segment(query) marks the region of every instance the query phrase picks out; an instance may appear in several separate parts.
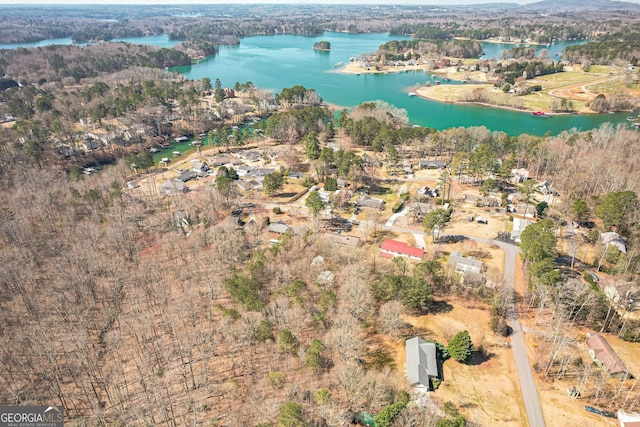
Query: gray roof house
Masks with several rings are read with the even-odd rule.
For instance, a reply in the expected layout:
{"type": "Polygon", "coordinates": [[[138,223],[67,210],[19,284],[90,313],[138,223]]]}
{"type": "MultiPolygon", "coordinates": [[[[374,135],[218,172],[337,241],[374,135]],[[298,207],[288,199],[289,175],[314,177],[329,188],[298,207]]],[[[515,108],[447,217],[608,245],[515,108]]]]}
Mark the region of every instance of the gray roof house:
{"type": "Polygon", "coordinates": [[[482,279],[483,262],[475,259],[474,257],[464,257],[459,251],[455,251],[450,254],[449,258],[448,265],[455,269],[455,271],[461,274],[464,280],[475,281],[482,279]]]}
{"type": "Polygon", "coordinates": [[[243,191],[257,190],[262,189],[262,184],[259,182],[255,180],[250,180],[248,181],[240,179],[235,181],[239,188],[243,191]]]}
{"type": "Polygon", "coordinates": [[[267,175],[275,172],[275,168],[257,168],[249,171],[246,175],[249,177],[255,177],[259,178],[260,177],[264,177],[267,175]]]}
{"type": "Polygon", "coordinates": [[[441,169],[446,167],[446,162],[442,161],[438,161],[420,160],[419,163],[419,167],[422,169],[441,169]]]}
{"type": "Polygon", "coordinates": [[[191,168],[191,170],[197,173],[201,177],[206,175],[209,170],[209,168],[207,164],[202,161],[196,160],[197,161],[192,161],[191,168]]]}
{"type": "Polygon", "coordinates": [[[183,181],[177,180],[168,180],[161,186],[160,190],[164,195],[170,196],[177,195],[181,193],[187,193],[188,189],[183,181]]]}
{"type": "Polygon", "coordinates": [[[407,382],[411,386],[423,387],[427,389],[431,389],[431,379],[439,377],[436,347],[434,343],[429,343],[419,337],[414,337],[405,341],[406,355],[406,370],[407,382]]]}
{"type": "Polygon", "coordinates": [[[510,236],[512,240],[518,243],[521,241],[520,237],[525,228],[532,224],[536,222],[536,219],[532,217],[526,217],[519,215],[512,215],[513,219],[513,229],[510,236]]]}
{"type": "Polygon", "coordinates": [[[383,210],[385,205],[385,204],[384,200],[380,199],[372,198],[366,195],[357,200],[357,206],[361,207],[368,208],[383,210]]]}
{"type": "Polygon", "coordinates": [[[290,228],[290,226],[279,221],[278,222],[274,222],[269,224],[268,231],[271,232],[278,234],[283,234],[287,232],[290,228]]]}
{"type": "Polygon", "coordinates": [[[605,232],[600,235],[600,239],[603,245],[607,248],[610,246],[615,246],[621,253],[626,253],[626,244],[622,236],[615,232],[605,232]]]}
{"type": "Polygon", "coordinates": [[[194,179],[198,176],[198,173],[192,170],[186,170],[179,174],[177,178],[176,179],[181,181],[184,182],[194,179]]]}

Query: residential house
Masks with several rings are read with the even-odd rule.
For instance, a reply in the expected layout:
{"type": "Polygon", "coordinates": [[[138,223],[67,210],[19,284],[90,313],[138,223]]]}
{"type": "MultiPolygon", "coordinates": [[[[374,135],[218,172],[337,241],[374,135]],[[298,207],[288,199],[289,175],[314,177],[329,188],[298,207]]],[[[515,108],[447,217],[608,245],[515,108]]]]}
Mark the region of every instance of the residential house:
{"type": "Polygon", "coordinates": [[[365,167],[381,167],[383,163],[382,162],[378,157],[364,153],[361,157],[362,165],[365,167]]]}
{"type": "Polygon", "coordinates": [[[629,372],[628,368],[608,342],[605,337],[598,333],[587,333],[587,344],[589,348],[589,353],[595,363],[606,371],[613,377],[624,379],[629,378],[633,378],[629,372]]]}
{"type": "Polygon", "coordinates": [[[160,192],[168,196],[172,196],[188,192],[188,188],[183,181],[172,179],[174,180],[169,180],[164,183],[160,188],[160,192]]]}
{"type": "Polygon", "coordinates": [[[511,239],[520,244],[520,237],[525,228],[531,224],[532,224],[538,221],[535,218],[527,216],[527,217],[520,215],[511,215],[513,219],[513,228],[511,234],[511,239]]]}
{"type": "Polygon", "coordinates": [[[619,421],[621,427],[640,427],[640,413],[628,413],[621,409],[617,410],[617,418],[619,421]]]}
{"type": "Polygon", "coordinates": [[[457,272],[461,274],[464,282],[477,282],[482,280],[482,275],[484,266],[482,261],[477,260],[473,257],[464,257],[461,252],[455,251],[450,254],[448,264],[451,267],[457,272]]]}
{"type": "Polygon", "coordinates": [[[276,221],[278,222],[273,222],[269,224],[268,231],[274,233],[279,234],[283,234],[287,232],[291,227],[288,225],[280,221],[276,221]]]}
{"type": "Polygon", "coordinates": [[[291,171],[290,173],[289,171],[288,177],[294,179],[303,179],[305,174],[303,172],[299,172],[291,171]]]}
{"type": "Polygon", "coordinates": [[[424,255],[424,251],[423,249],[410,246],[406,243],[390,239],[385,239],[381,245],[381,256],[388,258],[392,258],[396,256],[404,257],[420,261],[424,255]]]}
{"type": "Polygon", "coordinates": [[[260,161],[262,158],[262,153],[258,151],[252,150],[248,150],[250,151],[245,151],[237,153],[237,156],[242,159],[243,159],[248,162],[252,163],[260,161]]]}
{"type": "Polygon", "coordinates": [[[246,175],[248,177],[259,178],[263,178],[267,175],[275,172],[275,168],[257,168],[249,171],[246,175]]]}
{"type": "Polygon", "coordinates": [[[446,167],[446,162],[442,161],[441,161],[419,160],[419,165],[420,169],[442,169],[446,167]]]}
{"type": "Polygon", "coordinates": [[[336,142],[328,142],[326,145],[327,148],[331,148],[334,152],[339,151],[341,148],[340,144],[336,142]]]}
{"type": "Polygon", "coordinates": [[[240,160],[229,156],[217,156],[209,159],[209,161],[212,167],[217,167],[227,165],[238,166],[243,164],[244,163],[240,160]]]}
{"type": "Polygon", "coordinates": [[[439,372],[437,356],[437,351],[435,343],[427,342],[418,336],[405,340],[406,358],[406,363],[405,368],[408,385],[421,388],[432,389],[431,380],[434,378],[439,378],[439,372]]]}
{"type": "Polygon", "coordinates": [[[510,182],[514,184],[519,184],[529,179],[529,172],[527,169],[521,168],[519,169],[512,169],[511,171],[511,175],[510,182]]]}
{"type": "Polygon", "coordinates": [[[541,182],[536,189],[536,190],[544,195],[548,195],[548,194],[552,195],[556,195],[558,193],[557,192],[553,186],[549,183],[546,181],[541,182]]]}
{"type": "Polygon", "coordinates": [[[534,218],[537,214],[535,204],[531,203],[519,203],[515,206],[511,206],[510,211],[515,214],[518,215],[529,218],[534,218]]]}
{"type": "Polygon", "coordinates": [[[196,172],[192,170],[187,170],[182,172],[181,172],[176,179],[182,182],[186,182],[190,180],[194,179],[198,176],[197,172],[196,172]]]}
{"type": "Polygon", "coordinates": [[[85,151],[92,151],[97,150],[102,148],[102,145],[100,141],[95,139],[85,139],[87,140],[83,141],[82,146],[83,147],[85,151]]]}
{"type": "Polygon", "coordinates": [[[252,190],[261,190],[263,186],[261,185],[263,184],[255,180],[244,180],[240,179],[235,181],[237,186],[244,192],[252,190]]]}
{"type": "Polygon", "coordinates": [[[196,172],[197,176],[202,177],[206,176],[209,170],[209,169],[208,165],[204,162],[199,160],[195,160],[191,162],[191,171],[196,172]]]}
{"type": "Polygon", "coordinates": [[[239,177],[247,176],[252,169],[250,166],[244,165],[240,165],[238,166],[234,166],[234,168],[236,171],[239,177]]]}
{"type": "Polygon", "coordinates": [[[383,210],[385,206],[385,202],[381,199],[373,198],[367,195],[365,195],[356,201],[358,207],[374,209],[383,210]]]}
{"type": "Polygon", "coordinates": [[[409,211],[413,218],[417,221],[422,221],[427,214],[436,208],[436,206],[432,204],[426,203],[414,202],[409,205],[409,211]]]}
{"type": "Polygon", "coordinates": [[[600,238],[602,244],[607,248],[610,246],[614,246],[621,252],[626,254],[626,244],[622,236],[615,232],[604,232],[606,233],[601,233],[600,238]]]}
{"type": "Polygon", "coordinates": [[[624,311],[634,311],[640,309],[640,287],[633,282],[627,282],[625,283],[621,283],[606,285],[603,290],[604,294],[618,307],[624,311]]]}

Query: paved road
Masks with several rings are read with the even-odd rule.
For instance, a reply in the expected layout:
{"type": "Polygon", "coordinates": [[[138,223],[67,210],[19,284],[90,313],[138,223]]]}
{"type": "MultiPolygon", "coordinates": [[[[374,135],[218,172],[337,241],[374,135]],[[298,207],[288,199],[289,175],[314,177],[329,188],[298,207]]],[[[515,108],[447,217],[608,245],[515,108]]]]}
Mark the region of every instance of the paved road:
{"type": "MultiPolygon", "coordinates": [[[[528,357],[524,343],[522,328],[518,319],[518,315],[514,300],[509,316],[508,323],[512,330],[511,342],[519,378],[527,416],[530,427],[544,427],[545,424],[537,391],[528,357]]],[[[504,282],[513,287],[515,286],[515,266],[517,261],[516,257],[520,249],[515,246],[499,242],[494,242],[505,250],[504,282]]]]}
{"type": "MultiPolygon", "coordinates": [[[[529,425],[531,427],[545,427],[545,424],[536,388],[524,343],[522,328],[518,319],[518,315],[515,298],[515,268],[517,260],[517,255],[520,251],[518,247],[504,242],[471,236],[462,236],[464,237],[485,244],[490,244],[497,245],[505,251],[505,262],[503,280],[506,285],[511,287],[514,291],[511,309],[509,310],[508,323],[512,330],[511,341],[511,347],[513,351],[517,369],[529,425]]],[[[384,228],[395,231],[400,232],[410,233],[416,236],[425,236],[424,232],[415,229],[396,227],[392,225],[397,217],[396,215],[385,224],[384,228]]]]}
{"type": "MultiPolygon", "coordinates": [[[[545,423],[531,368],[524,343],[522,328],[518,319],[518,314],[515,299],[515,268],[517,260],[517,256],[520,250],[517,246],[494,240],[469,236],[463,236],[469,239],[476,241],[480,243],[497,245],[505,251],[505,262],[503,280],[505,284],[511,287],[514,291],[514,296],[508,317],[508,325],[512,328],[511,343],[521,388],[521,391],[525,405],[529,427],[544,427],[545,423]]],[[[426,234],[412,229],[395,227],[384,227],[399,232],[405,232],[422,235],[426,234]]]]}

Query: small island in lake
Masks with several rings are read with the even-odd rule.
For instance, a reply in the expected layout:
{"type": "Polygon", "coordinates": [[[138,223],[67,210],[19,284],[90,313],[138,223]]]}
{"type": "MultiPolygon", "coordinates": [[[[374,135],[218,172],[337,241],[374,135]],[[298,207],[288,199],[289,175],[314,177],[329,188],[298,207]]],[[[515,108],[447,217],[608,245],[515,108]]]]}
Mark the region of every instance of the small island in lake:
{"type": "Polygon", "coordinates": [[[317,41],[319,42],[315,42],[313,46],[313,49],[318,50],[323,50],[327,51],[330,50],[330,42],[328,41],[317,41]]]}

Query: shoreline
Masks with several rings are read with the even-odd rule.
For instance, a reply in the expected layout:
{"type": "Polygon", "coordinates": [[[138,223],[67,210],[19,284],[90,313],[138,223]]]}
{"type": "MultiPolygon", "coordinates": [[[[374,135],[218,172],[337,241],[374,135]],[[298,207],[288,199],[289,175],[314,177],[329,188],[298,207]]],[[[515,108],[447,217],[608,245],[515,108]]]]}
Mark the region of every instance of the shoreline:
{"type": "MultiPolygon", "coordinates": [[[[491,108],[501,109],[516,112],[527,113],[531,114],[534,110],[516,108],[508,106],[504,106],[486,103],[474,101],[448,101],[433,97],[425,93],[430,87],[420,87],[414,92],[420,97],[427,100],[443,104],[462,105],[476,105],[491,108]]],[[[545,112],[550,116],[575,115],[583,115],[596,114],[598,113],[583,112],[579,112],[545,112]]]]}

